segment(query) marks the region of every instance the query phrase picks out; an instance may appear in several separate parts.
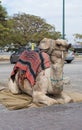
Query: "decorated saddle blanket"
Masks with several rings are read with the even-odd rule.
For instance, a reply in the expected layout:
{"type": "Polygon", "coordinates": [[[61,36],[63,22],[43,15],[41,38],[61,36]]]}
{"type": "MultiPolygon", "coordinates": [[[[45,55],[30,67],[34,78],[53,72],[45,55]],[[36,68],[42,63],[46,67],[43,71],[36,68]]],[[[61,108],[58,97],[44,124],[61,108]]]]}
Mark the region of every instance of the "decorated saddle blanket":
{"type": "Polygon", "coordinates": [[[24,78],[27,78],[31,84],[33,86],[35,83],[36,77],[38,73],[45,69],[50,67],[50,60],[48,54],[44,52],[40,52],[30,51],[25,50],[20,56],[18,61],[15,65],[11,74],[11,77],[16,74],[18,69],[20,69],[24,71],[25,73],[24,78]]]}

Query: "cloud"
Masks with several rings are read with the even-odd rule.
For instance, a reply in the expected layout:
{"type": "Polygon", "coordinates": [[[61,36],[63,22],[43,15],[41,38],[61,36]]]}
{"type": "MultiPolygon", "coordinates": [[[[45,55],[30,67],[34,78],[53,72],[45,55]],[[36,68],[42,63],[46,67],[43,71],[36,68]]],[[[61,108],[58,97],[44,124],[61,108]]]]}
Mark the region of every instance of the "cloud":
{"type": "MultiPolygon", "coordinates": [[[[20,12],[25,12],[25,13],[34,15],[39,16],[42,18],[44,18],[46,21],[47,22],[55,26],[58,31],[62,32],[62,16],[63,18],[62,14],[63,4],[63,0],[12,0],[14,1],[8,0],[2,0],[2,3],[6,8],[9,15],[12,15],[19,12],[22,13],[20,12]]],[[[82,35],[82,29],[81,31],[82,25],[82,0],[65,0],[65,29],[66,35],[71,37],[74,33],[81,33],[82,35]]]]}

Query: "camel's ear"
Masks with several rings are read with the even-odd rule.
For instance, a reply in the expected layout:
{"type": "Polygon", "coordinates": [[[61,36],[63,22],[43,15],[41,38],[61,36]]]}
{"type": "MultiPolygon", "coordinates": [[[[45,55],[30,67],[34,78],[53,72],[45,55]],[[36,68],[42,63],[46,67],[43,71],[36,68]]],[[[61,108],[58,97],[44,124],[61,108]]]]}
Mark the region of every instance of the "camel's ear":
{"type": "Polygon", "coordinates": [[[39,49],[46,50],[50,48],[50,43],[48,39],[46,38],[45,38],[42,40],[41,41],[38,47],[39,49]]]}

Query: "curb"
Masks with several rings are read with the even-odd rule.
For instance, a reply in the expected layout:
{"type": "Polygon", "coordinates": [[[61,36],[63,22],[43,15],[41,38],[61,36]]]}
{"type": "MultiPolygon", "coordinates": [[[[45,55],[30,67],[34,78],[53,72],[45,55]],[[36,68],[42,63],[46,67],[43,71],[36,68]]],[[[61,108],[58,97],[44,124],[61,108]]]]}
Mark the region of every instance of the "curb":
{"type": "Polygon", "coordinates": [[[10,60],[0,60],[0,63],[10,63],[10,60]]]}

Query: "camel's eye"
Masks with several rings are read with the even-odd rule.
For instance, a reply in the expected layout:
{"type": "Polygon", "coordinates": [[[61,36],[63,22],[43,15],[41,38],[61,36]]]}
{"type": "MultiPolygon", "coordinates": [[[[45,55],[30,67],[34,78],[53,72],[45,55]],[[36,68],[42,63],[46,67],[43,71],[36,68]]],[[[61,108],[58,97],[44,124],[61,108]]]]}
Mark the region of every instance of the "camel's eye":
{"type": "Polygon", "coordinates": [[[57,47],[60,47],[62,45],[58,43],[57,42],[57,47]]]}

